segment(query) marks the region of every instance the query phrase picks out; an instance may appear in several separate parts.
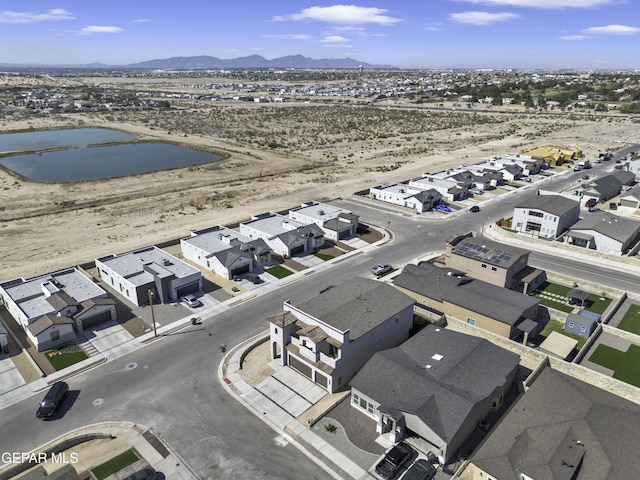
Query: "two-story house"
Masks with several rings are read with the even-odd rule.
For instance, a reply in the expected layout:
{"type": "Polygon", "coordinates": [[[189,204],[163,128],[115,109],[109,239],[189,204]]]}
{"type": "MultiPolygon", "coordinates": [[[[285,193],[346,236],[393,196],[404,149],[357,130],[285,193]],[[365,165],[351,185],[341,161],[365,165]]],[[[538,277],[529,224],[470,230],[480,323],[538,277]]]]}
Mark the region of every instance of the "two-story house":
{"type": "Polygon", "coordinates": [[[302,204],[298,207],[289,210],[289,218],[307,224],[314,223],[323,230],[325,237],[331,240],[339,240],[352,237],[356,235],[359,221],[359,216],[349,210],[324,203],[310,201],[302,204]]]}
{"type": "Polygon", "coordinates": [[[561,195],[539,193],[537,195],[515,206],[513,211],[512,228],[520,232],[527,232],[539,237],[554,239],[566,231],[579,220],[580,210],[580,201],[561,195]]]}
{"type": "Polygon", "coordinates": [[[397,346],[408,339],[413,323],[413,299],[385,283],[370,279],[357,277],[343,284],[331,288],[318,295],[296,305],[287,300],[283,305],[283,311],[268,317],[270,331],[271,357],[293,368],[331,392],[335,392],[346,387],[351,379],[376,351],[397,346]]]}
{"type": "Polygon", "coordinates": [[[515,290],[525,293],[535,289],[546,280],[546,273],[542,270],[528,266],[529,251],[515,247],[507,246],[489,239],[475,237],[473,231],[463,235],[453,235],[446,240],[443,258],[446,267],[462,272],[471,277],[497,286],[515,290]]]}

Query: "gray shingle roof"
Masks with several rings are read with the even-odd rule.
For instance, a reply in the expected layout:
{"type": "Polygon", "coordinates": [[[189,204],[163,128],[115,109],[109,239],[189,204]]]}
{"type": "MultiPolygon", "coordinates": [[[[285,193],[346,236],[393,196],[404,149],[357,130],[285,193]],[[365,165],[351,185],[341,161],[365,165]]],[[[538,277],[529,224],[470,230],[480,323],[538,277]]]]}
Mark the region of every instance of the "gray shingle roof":
{"type": "Polygon", "coordinates": [[[572,226],[570,232],[589,231],[594,231],[623,243],[636,234],[640,226],[640,222],[630,219],[622,217],[604,211],[602,212],[594,212],[584,218],[572,226]]]}
{"type": "Polygon", "coordinates": [[[350,331],[349,338],[352,340],[369,331],[406,308],[414,304],[414,300],[391,286],[379,281],[358,277],[296,305],[302,311],[342,331],[350,331]]]}
{"type": "Polygon", "coordinates": [[[500,480],[520,478],[520,473],[525,473],[532,478],[550,480],[567,478],[563,474],[569,469],[562,462],[569,463],[573,460],[559,454],[567,452],[568,446],[579,451],[584,449],[584,457],[578,480],[600,480],[637,478],[640,467],[640,456],[634,453],[640,449],[640,405],[629,401],[582,381],[550,369],[546,368],[495,429],[471,461],[485,472],[500,480]]]}
{"type": "Polygon", "coordinates": [[[438,301],[445,301],[510,325],[514,325],[519,321],[526,310],[539,303],[538,299],[479,280],[464,276],[459,272],[449,269],[436,267],[427,262],[422,262],[418,265],[407,265],[401,274],[396,277],[394,284],[438,301]]]}
{"type": "Polygon", "coordinates": [[[515,208],[537,209],[557,216],[562,216],[580,205],[578,200],[572,200],[560,195],[537,195],[519,204],[515,208]]]}
{"type": "Polygon", "coordinates": [[[492,394],[496,387],[503,386],[519,362],[519,356],[480,338],[429,325],[399,347],[377,352],[351,381],[351,386],[388,408],[418,415],[438,436],[447,441],[452,439],[477,404],[492,394]]]}

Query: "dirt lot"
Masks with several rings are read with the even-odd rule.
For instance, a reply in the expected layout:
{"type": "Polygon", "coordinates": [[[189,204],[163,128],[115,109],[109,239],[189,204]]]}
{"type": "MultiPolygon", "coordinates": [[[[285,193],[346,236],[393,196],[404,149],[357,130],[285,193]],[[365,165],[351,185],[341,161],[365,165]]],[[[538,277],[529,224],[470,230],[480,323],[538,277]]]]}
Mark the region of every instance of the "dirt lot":
{"type": "Polygon", "coordinates": [[[0,117],[0,132],[36,129],[95,127],[111,128],[134,134],[142,141],[163,141],[222,154],[227,158],[218,163],[123,178],[67,184],[34,183],[0,170],[0,280],[33,276],[89,261],[104,254],[118,253],[188,235],[190,230],[218,224],[232,224],[266,210],[284,210],[309,200],[323,201],[349,197],[355,192],[380,184],[389,184],[466,163],[477,163],[493,156],[542,145],[579,146],[590,159],[602,150],[620,148],[615,139],[635,138],[638,126],[627,118],[574,119],[556,115],[501,115],[489,113],[410,111],[406,109],[359,107],[351,105],[247,104],[216,105],[174,101],[168,111],[138,111],[0,117]]]}

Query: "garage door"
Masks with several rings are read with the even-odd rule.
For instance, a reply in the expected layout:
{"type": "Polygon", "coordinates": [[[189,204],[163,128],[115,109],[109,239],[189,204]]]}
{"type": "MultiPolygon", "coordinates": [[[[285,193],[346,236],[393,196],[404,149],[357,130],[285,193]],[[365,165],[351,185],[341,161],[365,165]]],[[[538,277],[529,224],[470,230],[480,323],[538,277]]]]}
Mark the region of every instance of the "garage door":
{"type": "Polygon", "coordinates": [[[624,199],[620,199],[620,205],[634,208],[638,208],[638,201],[628,200],[624,199]]]}
{"type": "Polygon", "coordinates": [[[199,292],[199,282],[195,282],[178,288],[177,287],[176,294],[178,298],[191,293],[199,292]]]}
{"type": "Polygon", "coordinates": [[[305,376],[311,379],[312,375],[312,371],[311,367],[305,364],[301,361],[295,357],[290,354],[288,358],[290,366],[305,376]]]}
{"type": "Polygon", "coordinates": [[[292,255],[303,252],[305,250],[305,246],[306,245],[302,244],[291,249],[291,255],[292,255]]]}
{"type": "Polygon", "coordinates": [[[328,380],[328,378],[318,372],[316,374],[316,383],[324,387],[325,388],[327,388],[328,380]]]}
{"type": "Polygon", "coordinates": [[[108,310],[98,314],[94,316],[83,319],[82,322],[83,330],[86,330],[100,323],[111,320],[111,312],[108,310]]]}
{"type": "Polygon", "coordinates": [[[231,270],[231,278],[232,278],[239,275],[249,272],[249,268],[250,266],[251,265],[247,264],[245,265],[231,270]]]}

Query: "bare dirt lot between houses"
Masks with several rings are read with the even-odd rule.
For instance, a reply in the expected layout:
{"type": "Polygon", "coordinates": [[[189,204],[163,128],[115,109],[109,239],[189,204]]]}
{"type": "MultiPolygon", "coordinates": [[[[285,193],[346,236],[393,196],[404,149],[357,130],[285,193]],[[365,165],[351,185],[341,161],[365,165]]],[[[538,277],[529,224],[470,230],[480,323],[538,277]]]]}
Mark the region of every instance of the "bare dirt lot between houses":
{"type": "Polygon", "coordinates": [[[0,132],[64,128],[96,127],[117,129],[137,136],[142,141],[161,141],[223,154],[226,158],[218,163],[121,178],[63,184],[34,183],[0,169],[0,280],[33,276],[86,262],[108,253],[120,253],[188,235],[190,230],[241,221],[261,212],[284,210],[309,200],[323,201],[351,196],[356,192],[379,184],[390,184],[462,164],[477,163],[493,156],[544,145],[579,146],[589,160],[597,157],[598,151],[619,149],[618,139],[636,140],[639,123],[625,116],[577,118],[561,114],[503,114],[465,110],[434,110],[393,105],[373,107],[346,103],[296,103],[264,104],[207,102],[172,100],[170,109],[0,117],[0,132]]]}

